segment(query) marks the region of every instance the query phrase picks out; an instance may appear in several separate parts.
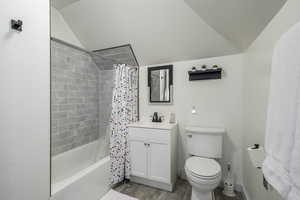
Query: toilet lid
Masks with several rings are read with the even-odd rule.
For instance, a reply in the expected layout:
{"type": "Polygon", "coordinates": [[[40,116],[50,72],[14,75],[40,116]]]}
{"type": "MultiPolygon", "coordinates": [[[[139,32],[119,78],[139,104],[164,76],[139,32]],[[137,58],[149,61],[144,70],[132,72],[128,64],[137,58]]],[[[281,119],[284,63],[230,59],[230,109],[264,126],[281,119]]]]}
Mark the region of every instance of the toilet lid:
{"type": "Polygon", "coordinates": [[[212,159],[197,157],[191,157],[187,159],[186,164],[186,168],[191,172],[200,176],[208,177],[212,177],[215,176],[221,172],[221,168],[219,164],[219,163],[212,159]]]}

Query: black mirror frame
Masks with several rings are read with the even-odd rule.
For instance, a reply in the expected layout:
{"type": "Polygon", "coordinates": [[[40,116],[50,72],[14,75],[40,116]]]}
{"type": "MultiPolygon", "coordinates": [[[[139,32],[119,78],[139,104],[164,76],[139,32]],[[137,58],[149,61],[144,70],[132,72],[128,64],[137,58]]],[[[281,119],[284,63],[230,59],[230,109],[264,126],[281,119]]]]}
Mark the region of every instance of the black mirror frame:
{"type": "Polygon", "coordinates": [[[163,65],[165,66],[148,67],[148,82],[149,92],[150,90],[149,95],[149,102],[152,103],[169,103],[167,104],[171,103],[171,85],[173,85],[173,65],[163,65]],[[151,98],[151,72],[154,71],[161,70],[163,69],[168,69],[169,71],[169,85],[170,89],[169,96],[169,101],[152,101],[151,98]]]}

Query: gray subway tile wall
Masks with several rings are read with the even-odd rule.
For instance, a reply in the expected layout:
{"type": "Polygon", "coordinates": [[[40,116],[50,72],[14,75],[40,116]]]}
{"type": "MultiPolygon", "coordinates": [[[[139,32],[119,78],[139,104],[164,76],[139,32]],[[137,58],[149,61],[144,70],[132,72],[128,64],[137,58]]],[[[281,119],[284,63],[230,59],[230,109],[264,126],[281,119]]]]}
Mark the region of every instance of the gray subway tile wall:
{"type": "Polygon", "coordinates": [[[113,87],[114,74],[114,70],[101,70],[94,62],[90,55],[85,52],[75,49],[55,41],[51,41],[51,113],[52,155],[54,156],[72,149],[99,139],[102,151],[98,154],[103,156],[107,155],[109,146],[109,122],[111,110],[112,91],[113,87]]]}
{"type": "Polygon", "coordinates": [[[100,149],[98,153],[98,157],[99,159],[105,157],[109,152],[109,147],[110,131],[109,133],[110,127],[110,119],[112,107],[112,99],[114,83],[115,71],[113,70],[101,70],[100,72],[99,87],[99,96],[100,94],[99,103],[99,123],[100,139],[99,137],[100,146],[99,144],[100,149]]]}

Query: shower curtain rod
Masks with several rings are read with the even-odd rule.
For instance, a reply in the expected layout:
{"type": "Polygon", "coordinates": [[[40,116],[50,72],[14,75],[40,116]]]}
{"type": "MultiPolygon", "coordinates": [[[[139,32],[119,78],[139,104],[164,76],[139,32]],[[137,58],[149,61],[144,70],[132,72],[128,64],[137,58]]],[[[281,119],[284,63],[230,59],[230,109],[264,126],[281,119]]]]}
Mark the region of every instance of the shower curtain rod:
{"type": "Polygon", "coordinates": [[[75,45],[73,44],[71,44],[67,42],[57,38],[51,36],[51,40],[65,45],[78,50],[82,51],[86,53],[90,53],[90,52],[83,48],[75,45]]]}

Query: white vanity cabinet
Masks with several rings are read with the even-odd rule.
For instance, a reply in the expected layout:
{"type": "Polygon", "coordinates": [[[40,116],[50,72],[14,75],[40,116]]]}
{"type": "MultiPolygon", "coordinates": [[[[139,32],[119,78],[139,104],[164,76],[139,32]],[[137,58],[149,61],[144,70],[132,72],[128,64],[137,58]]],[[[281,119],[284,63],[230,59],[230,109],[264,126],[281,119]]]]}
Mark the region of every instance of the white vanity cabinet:
{"type": "Polygon", "coordinates": [[[176,154],[177,132],[177,124],[155,123],[145,123],[139,122],[129,126],[129,142],[130,148],[131,170],[131,181],[136,182],[166,190],[172,191],[177,178],[176,167],[176,154]]]}

